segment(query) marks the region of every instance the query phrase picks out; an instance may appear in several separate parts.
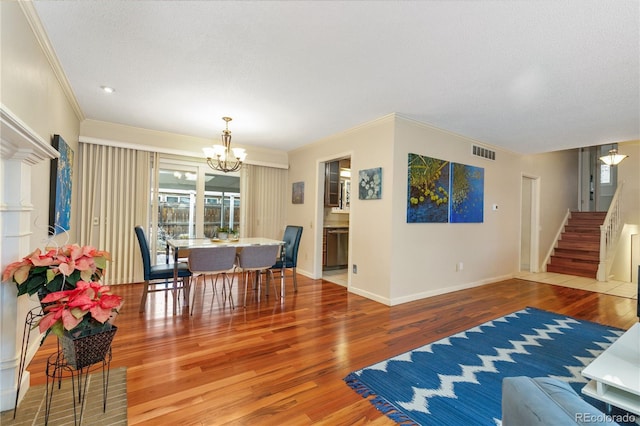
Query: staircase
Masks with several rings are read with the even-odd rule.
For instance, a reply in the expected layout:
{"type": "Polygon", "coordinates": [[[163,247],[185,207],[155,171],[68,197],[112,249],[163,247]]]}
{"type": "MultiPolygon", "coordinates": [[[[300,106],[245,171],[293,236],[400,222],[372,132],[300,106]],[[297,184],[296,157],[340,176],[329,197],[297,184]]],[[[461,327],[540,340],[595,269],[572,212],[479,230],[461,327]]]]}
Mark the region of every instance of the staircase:
{"type": "Polygon", "coordinates": [[[600,257],[600,228],[607,214],[606,212],[572,212],[564,231],[561,235],[553,254],[547,267],[547,271],[596,279],[600,257]]]}

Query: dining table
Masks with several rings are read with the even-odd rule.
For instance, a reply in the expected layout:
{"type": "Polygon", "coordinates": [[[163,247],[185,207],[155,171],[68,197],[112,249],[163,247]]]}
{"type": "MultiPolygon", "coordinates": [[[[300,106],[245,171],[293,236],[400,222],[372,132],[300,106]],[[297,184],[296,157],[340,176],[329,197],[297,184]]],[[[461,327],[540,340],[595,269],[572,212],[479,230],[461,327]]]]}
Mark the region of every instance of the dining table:
{"type": "MultiPolygon", "coordinates": [[[[241,238],[229,239],[203,238],[188,238],[166,239],[166,258],[168,263],[173,257],[174,272],[173,277],[173,311],[175,316],[177,308],[178,270],[179,259],[187,257],[190,249],[199,248],[228,246],[235,247],[238,252],[244,247],[260,245],[277,245],[281,246],[280,255],[283,267],[280,276],[281,285],[280,294],[280,300],[284,300],[285,294],[285,278],[284,263],[285,252],[284,248],[285,242],[281,240],[259,237],[245,237],[241,238]]],[[[188,307],[190,286],[188,283],[183,283],[184,297],[184,304],[188,307]]],[[[274,258],[274,264],[276,263],[274,258]]]]}

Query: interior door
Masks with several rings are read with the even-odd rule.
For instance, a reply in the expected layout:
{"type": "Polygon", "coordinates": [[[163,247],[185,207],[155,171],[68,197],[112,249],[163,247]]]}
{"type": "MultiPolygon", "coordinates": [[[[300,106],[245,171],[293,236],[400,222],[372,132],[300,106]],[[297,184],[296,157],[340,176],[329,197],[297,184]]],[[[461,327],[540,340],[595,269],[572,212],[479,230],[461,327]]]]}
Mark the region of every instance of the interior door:
{"type": "Polygon", "coordinates": [[[612,167],[603,163],[599,158],[607,154],[609,150],[617,147],[617,144],[610,144],[593,147],[581,148],[580,153],[580,207],[581,211],[607,211],[617,188],[617,167],[612,167]]]}

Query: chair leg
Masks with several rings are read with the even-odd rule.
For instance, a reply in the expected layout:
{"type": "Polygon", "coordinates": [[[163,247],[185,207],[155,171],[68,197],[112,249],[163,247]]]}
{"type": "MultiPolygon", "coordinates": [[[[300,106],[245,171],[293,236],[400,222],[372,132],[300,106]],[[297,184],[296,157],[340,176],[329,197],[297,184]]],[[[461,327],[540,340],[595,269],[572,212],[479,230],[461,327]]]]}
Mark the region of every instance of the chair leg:
{"type": "Polygon", "coordinates": [[[267,289],[268,291],[270,281],[273,285],[274,291],[274,293],[278,299],[281,297],[276,286],[276,283],[273,272],[270,268],[266,271],[267,277],[267,289]]]}
{"type": "Polygon", "coordinates": [[[143,292],[140,305],[139,312],[141,313],[145,312],[146,302],[147,297],[148,293],[148,289],[149,283],[148,281],[145,281],[143,292]]]}
{"type": "MultiPolygon", "coordinates": [[[[193,285],[193,289],[191,289],[191,290],[193,294],[193,299],[190,304],[190,315],[193,315],[194,305],[195,307],[196,292],[198,284],[198,280],[194,276],[193,285]]],[[[204,295],[206,288],[206,276],[203,275],[203,282],[204,280],[203,289],[203,294],[202,298],[204,303],[204,295]]]]}
{"type": "Polygon", "coordinates": [[[244,286],[244,307],[246,308],[247,305],[246,300],[247,300],[248,282],[247,277],[248,271],[243,271],[242,274],[244,286]]]}
{"type": "Polygon", "coordinates": [[[232,291],[233,277],[229,278],[228,274],[226,273],[222,273],[223,277],[223,300],[226,299],[225,282],[226,281],[228,285],[229,290],[229,294],[228,297],[230,305],[232,309],[235,309],[235,306],[233,302],[232,291]]]}
{"type": "Polygon", "coordinates": [[[294,291],[296,292],[298,291],[297,284],[297,280],[296,267],[293,267],[292,270],[293,275],[294,291]]]}

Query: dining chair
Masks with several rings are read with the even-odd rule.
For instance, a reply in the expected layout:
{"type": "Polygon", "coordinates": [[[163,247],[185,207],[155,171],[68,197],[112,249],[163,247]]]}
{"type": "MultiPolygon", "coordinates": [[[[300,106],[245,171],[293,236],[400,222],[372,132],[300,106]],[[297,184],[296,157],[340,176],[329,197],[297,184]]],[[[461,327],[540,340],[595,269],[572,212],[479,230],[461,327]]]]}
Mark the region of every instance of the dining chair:
{"type": "MultiPolygon", "coordinates": [[[[174,265],[169,263],[155,265],[151,265],[151,259],[148,241],[142,226],[136,225],[135,231],[138,241],[143,263],[143,268],[145,284],[140,305],[139,312],[144,312],[148,293],[153,292],[178,290],[173,288],[174,270],[174,265]]],[[[178,278],[182,285],[179,289],[189,285],[189,279],[192,274],[186,263],[180,262],[177,266],[178,278]]],[[[174,291],[174,310],[175,308],[177,295],[174,291]]]]}
{"type": "Polygon", "coordinates": [[[285,229],[283,240],[285,242],[284,247],[285,252],[284,261],[280,258],[271,266],[270,271],[283,273],[283,270],[290,269],[292,272],[294,286],[294,290],[297,291],[297,276],[296,271],[298,254],[301,237],[304,227],[288,225],[285,229]]]}
{"type": "Polygon", "coordinates": [[[194,286],[193,292],[194,296],[191,306],[191,315],[193,315],[193,310],[195,303],[195,292],[197,284],[196,275],[201,275],[206,288],[206,276],[210,277],[213,292],[215,298],[216,289],[215,285],[219,276],[222,275],[223,295],[226,293],[225,284],[228,284],[229,300],[233,308],[232,292],[233,278],[229,279],[228,273],[235,274],[236,248],[231,246],[214,246],[216,247],[198,248],[191,249],[188,259],[188,267],[192,274],[192,282],[194,286]],[[215,280],[212,276],[215,275],[215,280]]]}
{"type": "MultiPolygon", "coordinates": [[[[254,277],[253,281],[257,286],[258,300],[260,299],[261,277],[261,272],[266,271],[273,280],[273,274],[270,268],[273,264],[278,254],[280,245],[257,245],[255,246],[249,246],[242,248],[237,257],[237,266],[241,269],[244,286],[244,305],[246,308],[246,302],[248,286],[248,278],[253,271],[254,277]]],[[[267,287],[270,280],[267,278],[267,287]]],[[[268,286],[266,290],[268,296],[268,286]]],[[[275,282],[274,289],[275,291],[275,282]]]]}

